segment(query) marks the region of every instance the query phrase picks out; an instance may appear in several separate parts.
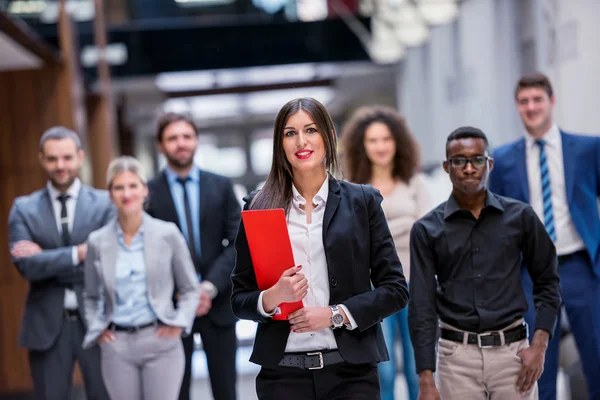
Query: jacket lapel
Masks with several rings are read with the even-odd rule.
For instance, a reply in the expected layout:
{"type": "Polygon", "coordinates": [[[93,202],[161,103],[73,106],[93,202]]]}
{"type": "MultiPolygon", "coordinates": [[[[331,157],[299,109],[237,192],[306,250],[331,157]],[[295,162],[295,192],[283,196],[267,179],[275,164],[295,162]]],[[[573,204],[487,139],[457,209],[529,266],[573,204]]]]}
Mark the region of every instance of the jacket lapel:
{"type": "Polygon", "coordinates": [[[80,239],[83,227],[83,223],[86,219],[89,221],[90,216],[86,214],[88,209],[93,209],[94,204],[90,204],[92,201],[92,197],[90,193],[86,187],[82,185],[79,192],[76,204],[74,215],[73,225],[71,235],[71,243],[80,243],[84,241],[80,239]]]}
{"type": "Polygon", "coordinates": [[[155,252],[161,248],[160,243],[156,243],[155,237],[156,237],[155,233],[159,232],[153,228],[154,222],[148,214],[144,213],[143,218],[143,231],[144,253],[144,257],[146,272],[147,289],[149,294],[153,296],[151,282],[156,282],[156,279],[154,275],[156,271],[155,267],[155,263],[157,256],[155,252]]]}
{"type": "Polygon", "coordinates": [[[327,231],[332,219],[336,212],[341,198],[339,194],[340,190],[338,182],[333,178],[329,178],[329,192],[324,214],[323,227],[323,239],[324,243],[327,236],[327,231]]]}
{"type": "MultiPolygon", "coordinates": [[[[199,198],[199,209],[200,229],[202,233],[204,225],[206,220],[206,216],[208,211],[209,201],[208,195],[211,188],[210,176],[204,173],[200,169],[199,176],[199,191],[200,189],[199,198]]],[[[205,235],[201,235],[201,239],[205,235]]]]}
{"type": "Polygon", "coordinates": [[[181,228],[180,224],[170,186],[165,172],[163,170],[161,177],[159,181],[161,187],[157,196],[161,196],[161,203],[164,201],[164,204],[159,204],[159,207],[164,207],[165,213],[166,213],[165,218],[159,218],[175,223],[180,230],[181,228]]]}
{"type": "Polygon", "coordinates": [[[51,235],[52,241],[55,246],[58,247],[62,246],[62,240],[58,229],[54,210],[51,197],[49,191],[45,189],[40,199],[39,210],[40,215],[43,221],[43,225],[47,226],[51,235]]]}
{"type": "Polygon", "coordinates": [[[106,283],[111,297],[112,303],[116,304],[115,298],[116,282],[116,269],[117,255],[119,247],[117,226],[118,222],[116,218],[109,222],[111,229],[108,230],[105,235],[105,239],[100,246],[100,259],[102,271],[106,283]]]}
{"type": "MultiPolygon", "coordinates": [[[[516,170],[518,174],[518,180],[520,187],[523,202],[529,203],[529,193],[528,178],[526,160],[526,151],[525,147],[526,143],[525,139],[522,139],[516,143],[516,147],[514,155],[516,164],[516,170]]],[[[511,177],[506,177],[509,179],[511,177]]]]}
{"type": "Polygon", "coordinates": [[[576,141],[572,140],[571,136],[562,131],[561,132],[562,150],[563,156],[565,187],[566,189],[567,201],[569,205],[571,202],[574,187],[575,177],[575,164],[578,160],[573,156],[574,152],[574,146],[576,145],[576,141]]]}

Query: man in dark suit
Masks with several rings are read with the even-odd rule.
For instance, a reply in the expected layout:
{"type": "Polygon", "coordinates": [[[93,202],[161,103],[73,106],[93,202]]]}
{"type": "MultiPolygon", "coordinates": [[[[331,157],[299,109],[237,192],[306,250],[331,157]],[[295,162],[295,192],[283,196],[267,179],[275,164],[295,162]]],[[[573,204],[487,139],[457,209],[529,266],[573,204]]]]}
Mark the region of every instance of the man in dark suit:
{"type": "MultiPolygon", "coordinates": [[[[494,154],[495,168],[490,176],[490,188],[492,192],[517,199],[530,204],[544,224],[555,244],[558,255],[563,304],[578,348],[587,382],[590,400],[600,398],[600,306],[600,221],[598,209],[598,198],[600,194],[600,137],[575,135],[564,132],[553,122],[552,113],[555,102],[552,86],[547,77],[539,73],[522,76],[517,84],[515,92],[517,107],[525,128],[524,137],[514,142],[498,148],[494,154]]],[[[556,384],[559,361],[560,322],[546,352],[545,369],[539,383],[539,397],[543,400],[556,398],[556,384]]],[[[537,305],[533,305],[531,279],[523,269],[522,278],[529,305],[526,321],[532,326],[537,305]]]]}
{"type": "Polygon", "coordinates": [[[114,215],[112,204],[106,191],[101,191],[82,184],[77,177],[84,157],[80,140],[76,133],[62,127],[53,127],[41,136],[39,159],[49,178],[46,188],[15,199],[9,215],[9,239],[13,260],[20,273],[30,284],[18,343],[29,350],[29,360],[36,399],[68,399],[70,395],[74,361],[78,361],[83,375],[87,399],[109,399],[101,377],[99,347],[83,350],[82,345],[85,332],[82,295],[84,276],[83,263],[87,250],[86,239],[91,232],[104,226],[114,215]]]}
{"type": "Polygon", "coordinates": [[[190,399],[191,363],[194,348],[193,333],[200,333],[207,360],[213,395],[216,400],[231,400],[236,398],[236,354],[237,342],[235,328],[236,319],[231,311],[230,298],[232,287],[230,277],[235,261],[234,243],[240,218],[240,206],[235,197],[230,179],[201,170],[194,163],[194,156],[198,143],[198,131],[193,121],[186,116],[174,113],[167,113],[159,120],[157,139],[159,150],[166,157],[168,165],[159,175],[149,182],[149,204],[146,212],[157,218],[176,223],[186,238],[203,289],[191,336],[182,338],[186,355],[186,368],[179,399],[184,400],[190,399]]]}

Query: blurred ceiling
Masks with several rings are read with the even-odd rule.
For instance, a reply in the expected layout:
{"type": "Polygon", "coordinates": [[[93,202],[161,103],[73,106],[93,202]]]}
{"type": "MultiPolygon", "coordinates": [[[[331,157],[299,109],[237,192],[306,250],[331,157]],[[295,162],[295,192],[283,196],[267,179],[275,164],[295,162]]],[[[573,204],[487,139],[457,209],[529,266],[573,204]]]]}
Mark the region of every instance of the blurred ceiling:
{"type": "Polygon", "coordinates": [[[0,8],[0,71],[8,71],[40,68],[46,63],[54,63],[59,61],[59,56],[57,51],[48,45],[28,26],[19,19],[4,13],[0,8]]]}
{"type": "Polygon", "coordinates": [[[310,63],[279,65],[260,68],[246,68],[166,73],[154,77],[116,78],[112,80],[112,88],[117,98],[121,98],[127,106],[127,124],[150,135],[154,133],[155,117],[162,111],[176,111],[190,113],[204,129],[214,129],[227,126],[272,123],[274,117],[282,105],[292,98],[310,96],[324,103],[332,115],[341,116],[351,108],[372,102],[395,105],[395,67],[377,66],[368,61],[355,61],[339,63],[310,63]]]}
{"type": "Polygon", "coordinates": [[[39,68],[44,63],[41,59],[30,51],[26,49],[2,32],[0,32],[0,53],[3,57],[0,57],[0,71],[18,70],[39,68]]]}

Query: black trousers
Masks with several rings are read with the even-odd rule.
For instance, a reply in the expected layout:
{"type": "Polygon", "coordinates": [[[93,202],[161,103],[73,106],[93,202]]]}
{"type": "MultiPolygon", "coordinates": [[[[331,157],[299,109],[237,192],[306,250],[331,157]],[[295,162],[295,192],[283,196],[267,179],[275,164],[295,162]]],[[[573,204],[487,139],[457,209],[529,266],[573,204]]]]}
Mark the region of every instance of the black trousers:
{"type": "Polygon", "coordinates": [[[109,396],[102,379],[100,367],[100,350],[98,345],[86,350],[82,348],[83,339],[85,334],[85,328],[79,318],[65,317],[61,331],[56,342],[50,349],[43,351],[29,350],[29,362],[36,400],[62,400],[71,398],[72,378],[75,360],[78,360],[83,377],[87,400],[108,400],[109,396]]]}
{"type": "Polygon", "coordinates": [[[235,329],[235,325],[224,327],[217,326],[207,317],[201,317],[195,319],[191,334],[189,336],[182,338],[185,353],[186,363],[179,400],[190,400],[190,387],[192,379],[191,369],[192,367],[192,356],[194,348],[193,337],[193,333],[200,333],[204,351],[206,356],[208,369],[214,400],[236,400],[236,361],[237,339],[235,329]]]}
{"type": "Polygon", "coordinates": [[[279,399],[294,400],[380,400],[380,388],[377,364],[363,364],[359,365],[346,363],[341,363],[324,367],[323,369],[312,370],[284,367],[274,369],[262,367],[256,379],[256,388],[258,399],[263,400],[275,400],[279,399]]]}

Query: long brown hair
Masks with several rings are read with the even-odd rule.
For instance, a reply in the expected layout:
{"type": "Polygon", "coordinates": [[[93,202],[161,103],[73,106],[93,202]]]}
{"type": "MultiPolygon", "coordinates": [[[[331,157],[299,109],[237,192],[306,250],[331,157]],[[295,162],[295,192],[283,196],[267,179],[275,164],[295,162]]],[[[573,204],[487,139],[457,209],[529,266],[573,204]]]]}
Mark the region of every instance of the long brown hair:
{"type": "Polygon", "coordinates": [[[393,108],[382,106],[361,107],[354,113],[344,126],[342,133],[342,139],[344,167],[344,173],[350,182],[366,184],[370,182],[372,174],[372,164],[367,155],[364,143],[365,134],[367,129],[372,123],[379,122],[385,124],[390,131],[396,146],[392,173],[393,177],[408,183],[418,169],[420,161],[418,145],[410,132],[402,115],[393,108]]]}
{"type": "Polygon", "coordinates": [[[274,127],[272,168],[263,187],[254,198],[251,204],[251,209],[264,209],[283,208],[288,213],[292,197],[293,170],[285,154],[283,147],[283,139],[284,129],[289,118],[294,114],[300,111],[306,112],[317,125],[317,129],[324,142],[325,150],[325,162],[327,171],[334,176],[337,177],[340,170],[337,152],[337,140],[334,123],[326,109],[322,104],[311,97],[294,99],[285,104],[278,113],[274,127]]]}

